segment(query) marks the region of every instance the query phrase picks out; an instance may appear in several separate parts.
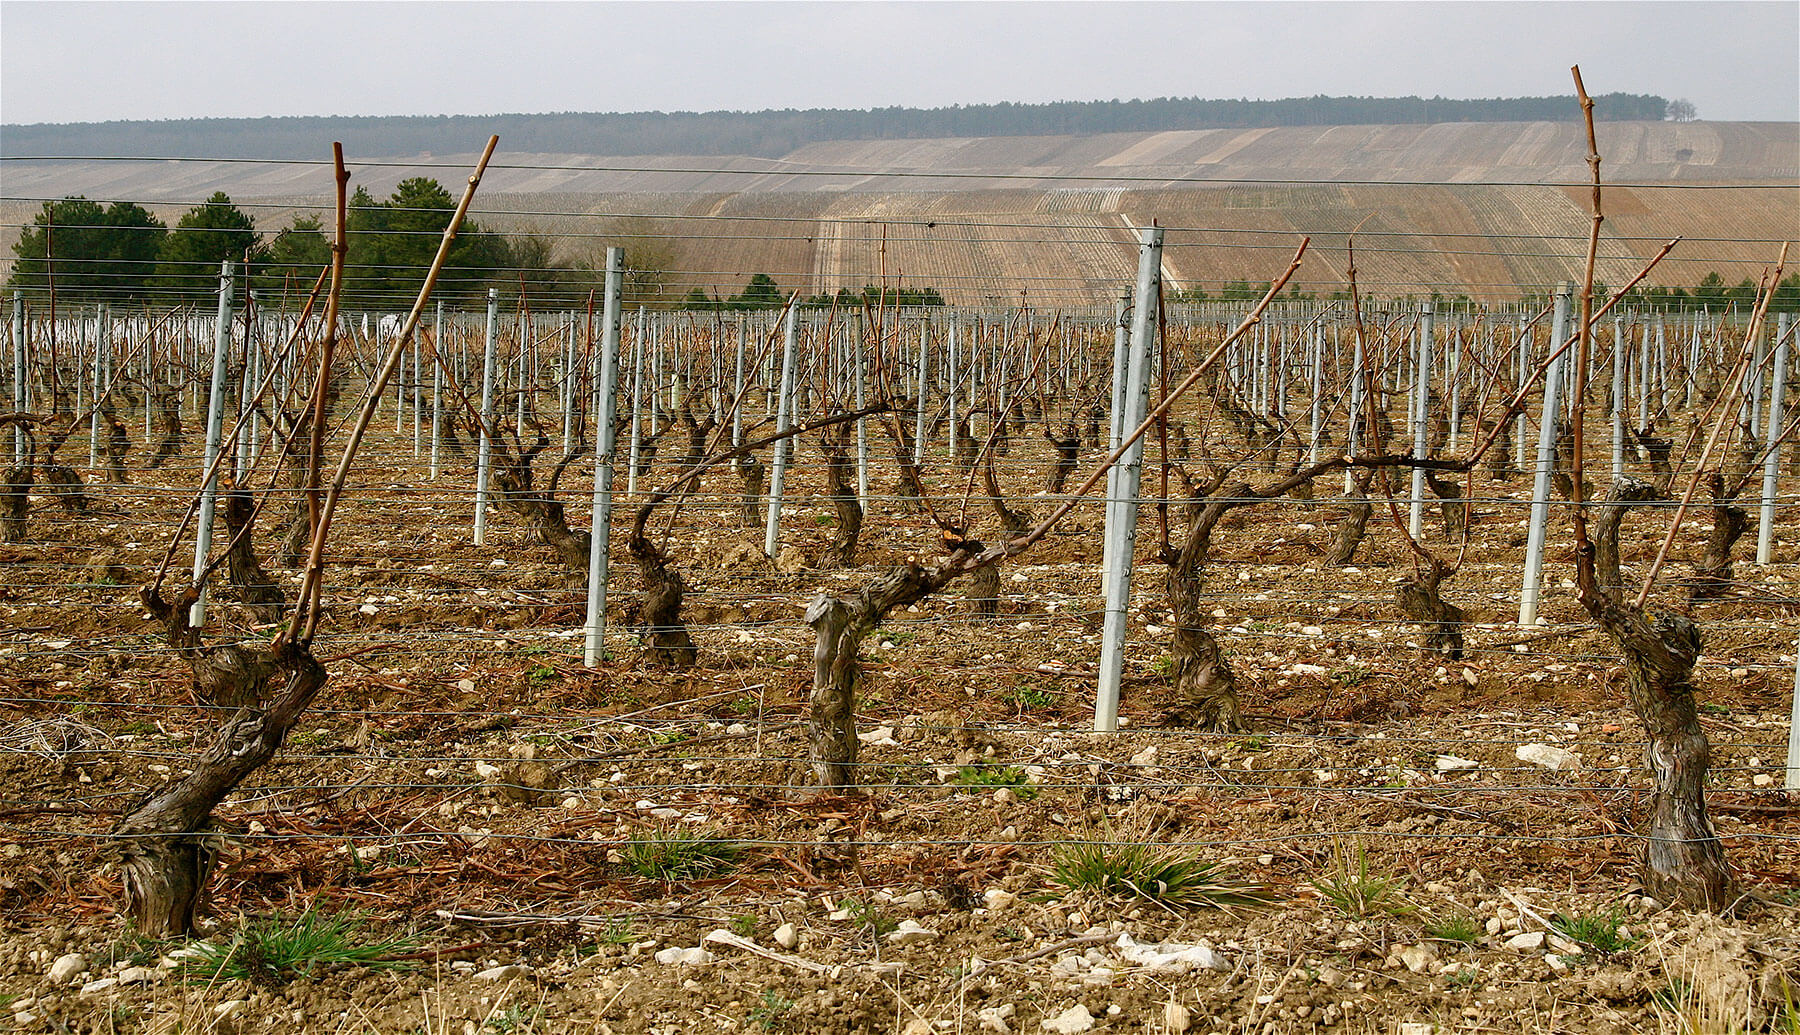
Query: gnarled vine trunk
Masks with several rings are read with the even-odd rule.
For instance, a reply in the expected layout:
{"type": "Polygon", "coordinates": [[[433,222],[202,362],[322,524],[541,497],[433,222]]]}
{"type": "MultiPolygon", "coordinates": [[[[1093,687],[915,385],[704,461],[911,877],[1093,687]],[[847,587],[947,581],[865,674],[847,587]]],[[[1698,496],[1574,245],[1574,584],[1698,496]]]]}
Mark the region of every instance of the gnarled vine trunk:
{"type": "Polygon", "coordinates": [[[862,678],[858,652],[864,638],[895,608],[921,600],[945,586],[961,572],[945,564],[928,570],[913,563],[892,571],[852,594],[822,595],[811,602],[804,619],[815,631],[815,670],[807,717],[809,753],[817,785],[822,790],[848,791],[855,788],[858,745],[855,723],[856,694],[862,678]]]}
{"type": "Polygon", "coordinates": [[[1344,566],[1351,563],[1366,533],[1366,527],[1373,511],[1367,493],[1372,471],[1366,469],[1353,474],[1353,492],[1344,499],[1345,516],[1339,523],[1332,544],[1325,554],[1324,563],[1331,566],[1344,566]]]}
{"type": "Polygon", "coordinates": [[[1183,544],[1169,559],[1166,581],[1170,609],[1174,616],[1170,675],[1178,702],[1162,716],[1164,721],[1195,725],[1206,731],[1227,732],[1243,729],[1233,673],[1219,646],[1206,627],[1204,568],[1210,553],[1210,536],[1218,522],[1233,505],[1233,500],[1254,499],[1254,490],[1247,483],[1217,494],[1192,514],[1183,544]]]}
{"type": "Polygon", "coordinates": [[[244,779],[272,758],[328,676],[308,650],[289,642],[274,651],[233,646],[203,648],[186,617],[199,592],[192,588],[171,604],[148,590],[140,595],[147,609],[167,626],[169,642],[192,666],[196,695],[204,703],[237,709],[196,761],[193,773],[161,789],[129,812],[112,831],[104,854],[121,875],[126,912],[143,936],[158,938],[189,934],[212,866],[218,839],[211,825],[211,811],[244,779]],[[278,687],[265,708],[263,702],[271,685],[278,687]]]}
{"type": "Polygon", "coordinates": [[[1733,582],[1732,548],[1749,527],[1748,513],[1724,497],[1723,478],[1715,471],[1709,480],[1713,499],[1711,511],[1713,523],[1700,555],[1694,562],[1695,573],[1688,582],[1689,599],[1708,599],[1720,597],[1728,592],[1733,582]]]}
{"type": "Polygon", "coordinates": [[[852,424],[843,424],[827,430],[821,435],[820,446],[826,461],[826,476],[837,519],[834,541],[820,559],[825,565],[841,567],[855,566],[855,556],[865,514],[856,489],[855,465],[848,449],[852,424]]]}
{"type": "Polygon", "coordinates": [[[1582,604],[1622,652],[1630,701],[1648,736],[1646,759],[1653,781],[1650,821],[1642,836],[1642,881],[1648,893],[1662,903],[1712,910],[1729,906],[1735,895],[1735,885],[1721,842],[1706,812],[1705,793],[1710,745],[1700,725],[1691,675],[1703,645],[1697,624],[1678,614],[1651,615],[1627,601],[1618,567],[1617,539],[1622,518],[1632,506],[1658,497],[1658,490],[1636,478],[1619,478],[1595,518],[1594,541],[1577,550],[1577,585],[1582,604]]]}
{"type": "Polygon", "coordinates": [[[1395,590],[1396,603],[1403,614],[1424,627],[1426,648],[1437,651],[1454,660],[1462,658],[1464,645],[1463,628],[1468,618],[1462,608],[1441,599],[1440,590],[1442,581],[1452,573],[1448,564],[1434,556],[1426,569],[1397,583],[1395,590]]]}
{"type": "Polygon", "coordinates": [[[680,573],[669,564],[668,557],[637,528],[627,542],[628,553],[638,565],[645,596],[638,610],[638,618],[647,655],[652,662],[680,670],[692,667],[696,663],[698,650],[687,629],[681,614],[685,593],[685,582],[680,573]]]}
{"type": "Polygon", "coordinates": [[[230,539],[226,554],[229,581],[236,590],[240,601],[261,623],[278,623],[284,615],[286,602],[279,587],[263,568],[254,548],[251,527],[256,515],[256,508],[250,492],[237,488],[224,493],[222,514],[230,539]]]}

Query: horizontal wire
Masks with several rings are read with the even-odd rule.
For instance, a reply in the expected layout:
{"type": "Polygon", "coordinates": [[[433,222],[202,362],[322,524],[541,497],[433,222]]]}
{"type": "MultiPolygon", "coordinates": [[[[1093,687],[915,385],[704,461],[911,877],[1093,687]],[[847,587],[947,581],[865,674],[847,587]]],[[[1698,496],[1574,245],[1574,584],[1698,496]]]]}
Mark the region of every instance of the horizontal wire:
{"type": "MultiPolygon", "coordinates": [[[[580,165],[490,162],[487,170],[689,174],[748,177],[855,177],[866,179],[982,180],[1121,183],[1262,185],[1279,186],[1329,186],[1464,187],[1475,186],[1538,187],[1588,187],[1587,180],[1480,181],[1341,179],[1324,180],[1299,178],[1070,174],[922,171],[857,167],[732,169],[723,167],[593,164],[580,165]]],[[[270,165],[331,168],[335,162],[323,159],[200,158],[172,156],[3,155],[0,162],[189,163],[270,165]]],[[[1687,181],[1610,181],[1609,188],[1688,190],[1732,190],[1750,187],[1788,187],[1796,181],[1776,178],[1768,182],[1711,183],[1687,181]]],[[[344,161],[346,169],[423,168],[468,171],[467,163],[416,161],[344,161]]],[[[782,160],[743,156],[743,160],[777,163],[782,160]]]]}

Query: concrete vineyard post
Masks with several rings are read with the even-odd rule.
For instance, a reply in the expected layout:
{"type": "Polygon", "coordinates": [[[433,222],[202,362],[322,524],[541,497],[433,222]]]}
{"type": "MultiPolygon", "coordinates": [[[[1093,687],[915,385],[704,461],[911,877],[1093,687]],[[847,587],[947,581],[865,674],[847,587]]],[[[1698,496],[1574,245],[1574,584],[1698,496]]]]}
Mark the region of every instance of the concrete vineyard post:
{"type": "MultiPolygon", "coordinates": [[[[1350,410],[1347,425],[1345,450],[1347,455],[1355,456],[1360,446],[1360,435],[1362,426],[1365,371],[1365,362],[1364,344],[1360,333],[1353,333],[1353,356],[1350,386],[1350,410]]],[[[1355,486],[1353,471],[1346,470],[1344,476],[1344,492],[1348,494],[1354,492],[1355,486]]]]}
{"type": "MultiPolygon", "coordinates": [[[[1097,680],[1094,732],[1116,732],[1135,537],[1144,438],[1140,437],[1121,457],[1114,469],[1118,477],[1110,481],[1104,549],[1105,605],[1102,647],[1097,680]]],[[[1164,231],[1157,226],[1140,231],[1139,266],[1132,319],[1130,355],[1127,365],[1128,386],[1122,398],[1129,412],[1123,415],[1124,428],[1137,428],[1147,411],[1152,353],[1155,347],[1156,313],[1164,231]]]]}
{"type": "Polygon", "coordinates": [[[100,432],[100,416],[99,401],[102,397],[106,383],[105,372],[110,360],[111,327],[109,306],[102,304],[96,314],[96,334],[93,365],[93,404],[89,425],[90,441],[89,468],[98,467],[100,432]]]}
{"type": "Polygon", "coordinates": [[[491,287],[488,292],[484,337],[484,355],[479,437],[476,508],[474,522],[473,543],[477,546],[484,545],[492,447],[492,434],[495,427],[494,400],[496,356],[497,289],[491,287]]]}
{"type": "Polygon", "coordinates": [[[1447,448],[1452,456],[1458,452],[1461,427],[1461,376],[1463,341],[1459,323],[1454,317],[1447,322],[1445,352],[1447,367],[1446,376],[1449,398],[1449,423],[1447,448]]]}
{"type": "MultiPolygon", "coordinates": [[[[1519,327],[1516,356],[1518,388],[1525,389],[1533,369],[1534,340],[1529,317],[1522,313],[1519,317],[1519,327]]],[[[1527,416],[1523,409],[1514,419],[1514,469],[1523,470],[1526,464],[1528,420],[1527,416]]]]}
{"type": "Polygon", "coordinates": [[[929,340],[929,320],[921,320],[917,368],[917,395],[915,407],[915,429],[912,458],[915,469],[923,463],[926,435],[928,430],[926,406],[929,384],[928,346],[929,340]]]}
{"type": "MultiPolygon", "coordinates": [[[[866,419],[859,418],[856,423],[857,472],[858,498],[866,503],[869,497],[869,451],[866,424],[866,419]]],[[[851,341],[853,360],[853,375],[855,379],[855,405],[859,411],[866,406],[866,363],[862,336],[859,331],[851,341]]]]}
{"type": "MultiPolygon", "coordinates": [[[[25,324],[24,301],[22,293],[15,290],[12,299],[12,380],[13,408],[20,413],[27,409],[28,403],[26,388],[28,380],[28,367],[25,345],[25,324]]],[[[22,465],[24,461],[26,434],[22,426],[14,430],[15,465],[22,465]]]]}
{"type": "MultiPolygon", "coordinates": [[[[196,527],[195,557],[193,571],[195,582],[199,582],[206,565],[211,545],[216,506],[217,476],[215,465],[219,455],[222,436],[223,406],[229,355],[233,292],[233,265],[228,259],[221,264],[205,442],[201,468],[204,478],[196,527]]],[[[204,624],[206,593],[203,586],[201,594],[191,607],[189,623],[196,628],[204,624]]]]}
{"type": "MultiPolygon", "coordinates": [[[[1115,315],[1111,394],[1111,406],[1108,451],[1116,450],[1125,433],[1120,423],[1124,417],[1124,400],[1127,378],[1127,368],[1130,346],[1130,319],[1132,296],[1128,289],[1116,302],[1115,315]]],[[[1111,490],[1117,467],[1109,472],[1108,487],[1109,506],[1115,494],[1111,490]]]]}
{"type": "Polygon", "coordinates": [[[959,388],[958,381],[964,357],[959,355],[958,319],[953,312],[949,317],[947,333],[947,361],[944,369],[946,390],[948,397],[948,454],[953,464],[957,453],[959,434],[959,388]]]}
{"type": "Polygon", "coordinates": [[[595,466],[584,655],[584,664],[591,669],[602,661],[607,595],[610,528],[616,435],[615,424],[618,364],[622,321],[621,304],[625,250],[615,247],[607,249],[602,341],[592,403],[595,425],[595,466]]]}
{"type": "Polygon", "coordinates": [[[1322,428],[1324,331],[1322,321],[1314,325],[1310,353],[1311,368],[1309,381],[1310,405],[1308,463],[1318,463],[1320,451],[1320,437],[1322,428]]]}
{"type": "Polygon", "coordinates": [[[1611,430],[1611,468],[1613,479],[1617,479],[1624,474],[1624,414],[1626,406],[1625,393],[1627,382],[1626,369],[1629,345],[1629,340],[1622,315],[1614,315],[1614,346],[1612,355],[1611,430]]]}
{"type": "Polygon", "coordinates": [[[443,304],[440,300],[436,305],[434,322],[433,345],[438,360],[433,365],[433,381],[431,410],[430,477],[434,481],[439,477],[441,444],[443,369],[448,358],[445,353],[445,340],[443,336],[443,304]]]}
{"type": "MultiPolygon", "coordinates": [[[[1521,595],[1519,624],[1525,626],[1536,625],[1541,594],[1543,553],[1549,507],[1551,476],[1556,459],[1556,435],[1560,394],[1560,362],[1551,362],[1545,369],[1539,440],[1521,595]]],[[[1566,339],[1572,293],[1570,285],[1564,282],[1556,290],[1550,343],[1552,350],[1559,348],[1566,339]]]]}
{"type": "Polygon", "coordinates": [[[642,424],[641,413],[645,359],[644,309],[640,306],[634,321],[633,350],[633,377],[631,401],[630,447],[627,477],[627,493],[636,494],[642,446],[642,424]]]}
{"type": "MultiPolygon", "coordinates": [[[[785,435],[789,431],[793,413],[798,306],[791,306],[787,309],[778,404],[776,433],[785,435]]],[[[784,439],[773,445],[765,535],[765,553],[772,559],[776,557],[780,530],[780,514],[790,440],[784,439]]]]}
{"type": "Polygon", "coordinates": [[[1784,312],[1778,316],[1777,333],[1765,434],[1765,451],[1761,506],[1758,534],[1756,564],[1767,567],[1771,559],[1782,429],[1784,396],[1787,377],[1790,332],[1792,328],[1792,314],[1784,312]]]}
{"type": "MultiPolygon", "coordinates": [[[[1421,304],[1416,361],[1414,368],[1413,412],[1412,417],[1413,430],[1412,453],[1415,460],[1425,460],[1429,452],[1429,435],[1428,430],[1434,323],[1434,309],[1431,302],[1421,304]]],[[[1422,528],[1425,484],[1423,466],[1414,466],[1411,476],[1411,493],[1408,524],[1410,535],[1416,539],[1422,534],[1422,528]]]]}

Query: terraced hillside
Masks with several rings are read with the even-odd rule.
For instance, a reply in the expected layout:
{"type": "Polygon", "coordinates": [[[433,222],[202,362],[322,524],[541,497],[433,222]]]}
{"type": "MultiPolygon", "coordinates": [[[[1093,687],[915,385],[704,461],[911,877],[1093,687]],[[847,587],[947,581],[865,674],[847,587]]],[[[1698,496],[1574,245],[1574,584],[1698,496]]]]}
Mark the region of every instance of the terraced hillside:
{"type": "MultiPolygon", "coordinates": [[[[1195,131],[1088,136],[844,142],[808,145],[782,158],[624,158],[503,153],[485,181],[478,209],[483,222],[508,231],[550,234],[564,259],[589,259],[608,235],[648,233],[668,240],[673,294],[698,286],[728,294],[755,272],[771,273],[785,287],[825,292],[886,278],[936,286],[954,303],[1027,299],[1049,305],[1099,302],[1113,297],[1134,266],[1131,228],[1157,222],[1169,228],[1168,274],[1180,286],[1214,290],[1230,280],[1264,280],[1305,233],[1314,236],[1315,258],[1300,276],[1300,288],[1322,292],[1342,287],[1344,235],[1357,229],[1359,276],[1376,293],[1463,293],[1483,300],[1511,297],[1577,275],[1586,233],[1584,142],[1575,123],[1493,123],[1195,131]]],[[[1714,269],[1734,282],[1773,259],[1781,240],[1800,236],[1800,124],[1679,122],[1601,124],[1608,221],[1598,276],[1620,284],[1669,237],[1685,240],[1652,280],[1687,286],[1714,269]]],[[[318,212],[330,174],[320,165],[147,161],[9,162],[0,213],[8,246],[41,199],[72,194],[143,203],[169,221],[214,190],[224,190],[272,229],[296,212],[318,212]]],[[[411,156],[357,169],[355,181],[380,197],[408,175],[457,181],[471,156],[411,156]]]]}

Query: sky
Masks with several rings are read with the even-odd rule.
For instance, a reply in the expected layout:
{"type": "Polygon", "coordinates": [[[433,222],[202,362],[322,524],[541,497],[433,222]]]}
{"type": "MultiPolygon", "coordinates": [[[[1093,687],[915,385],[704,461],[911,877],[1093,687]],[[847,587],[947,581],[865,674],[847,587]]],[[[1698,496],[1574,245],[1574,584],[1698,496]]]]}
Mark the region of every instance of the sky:
{"type": "Polygon", "coordinates": [[[1590,93],[1645,93],[1690,100],[1702,119],[1800,121],[1800,2],[1375,3],[713,2],[127,2],[0,1],[0,122],[23,123],[284,115],[411,115],[908,106],[1185,96],[1266,99],[1316,95],[1488,97],[1572,94],[1569,66],[1579,64],[1590,93]]]}

